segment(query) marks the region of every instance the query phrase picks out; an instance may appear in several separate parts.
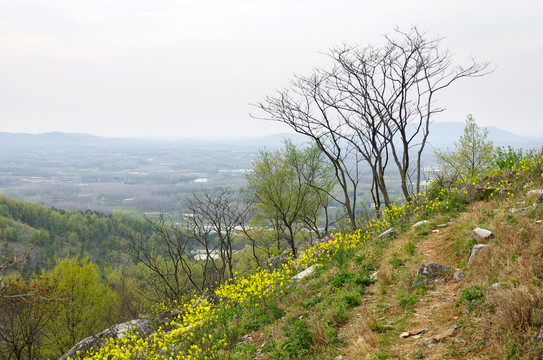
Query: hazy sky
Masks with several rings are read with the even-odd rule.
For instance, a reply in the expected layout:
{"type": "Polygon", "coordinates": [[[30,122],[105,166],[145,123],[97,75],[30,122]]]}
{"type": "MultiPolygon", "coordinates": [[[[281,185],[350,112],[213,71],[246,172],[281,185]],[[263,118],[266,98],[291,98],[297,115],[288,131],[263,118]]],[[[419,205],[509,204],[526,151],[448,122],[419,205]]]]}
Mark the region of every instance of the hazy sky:
{"type": "Polygon", "coordinates": [[[327,58],[321,54],[334,45],[343,43],[364,45],[380,43],[382,34],[392,33],[395,25],[407,30],[412,24],[429,32],[430,37],[443,36],[442,46],[453,52],[456,64],[473,55],[482,61],[492,61],[497,71],[485,77],[458,81],[439,98],[447,108],[436,121],[462,121],[471,112],[480,125],[494,125],[518,134],[543,136],[543,69],[543,3],[539,0],[498,1],[494,0],[399,0],[395,1],[303,0],[27,0],[0,0],[0,131],[40,133],[50,131],[81,132],[105,136],[142,137],[216,137],[257,136],[290,131],[285,125],[250,118],[251,105],[276,89],[287,85],[293,74],[309,74],[313,68],[327,63],[327,58]]]}

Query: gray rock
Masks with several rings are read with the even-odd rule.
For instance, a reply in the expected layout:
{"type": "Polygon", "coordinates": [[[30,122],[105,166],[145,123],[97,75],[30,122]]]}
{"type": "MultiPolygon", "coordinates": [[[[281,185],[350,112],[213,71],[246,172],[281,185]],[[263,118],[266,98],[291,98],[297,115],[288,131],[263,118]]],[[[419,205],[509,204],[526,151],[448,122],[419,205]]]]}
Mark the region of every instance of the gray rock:
{"type": "Polygon", "coordinates": [[[151,332],[150,324],[148,319],[141,318],[141,319],[132,320],[121,324],[115,325],[95,335],[86,338],[82,340],[59,358],[59,360],[65,360],[69,358],[74,359],[78,357],[77,352],[80,351],[85,351],[91,348],[100,341],[106,339],[115,337],[120,338],[125,337],[129,331],[139,331],[146,334],[151,332]]]}
{"type": "Polygon", "coordinates": [[[429,221],[427,220],[424,220],[420,221],[416,223],[411,227],[416,228],[418,227],[429,223],[429,221]]]}
{"type": "Polygon", "coordinates": [[[543,189],[538,189],[529,191],[528,190],[527,197],[532,198],[537,198],[535,199],[539,202],[543,201],[543,189]]]}
{"type": "Polygon", "coordinates": [[[379,235],[378,238],[380,238],[393,237],[395,234],[395,229],[393,228],[391,228],[387,230],[379,235]]]}
{"type": "Polygon", "coordinates": [[[532,205],[527,207],[519,208],[513,208],[509,210],[512,213],[521,213],[530,210],[532,210],[537,208],[537,204],[535,203],[532,205]]]}
{"type": "Polygon", "coordinates": [[[279,256],[272,257],[266,260],[262,266],[262,269],[272,272],[275,270],[278,270],[282,268],[283,264],[286,264],[288,261],[286,257],[284,256],[279,255],[279,256]]]}
{"type": "Polygon", "coordinates": [[[493,238],[494,236],[492,232],[486,229],[478,228],[477,228],[473,230],[472,234],[472,238],[473,238],[479,241],[487,240],[493,238]]]}
{"type": "Polygon", "coordinates": [[[468,260],[468,266],[482,249],[489,246],[486,244],[477,244],[473,246],[470,256],[468,260]]]}
{"type": "Polygon", "coordinates": [[[453,276],[453,280],[458,281],[464,280],[465,276],[464,272],[458,269],[459,270],[456,270],[453,276]]]}
{"type": "Polygon", "coordinates": [[[436,263],[430,263],[425,265],[420,266],[415,276],[415,278],[412,284],[413,287],[417,286],[420,283],[427,282],[428,279],[437,277],[445,275],[453,269],[449,266],[436,263]]]}
{"type": "Polygon", "coordinates": [[[303,271],[299,273],[291,278],[293,280],[300,280],[312,274],[319,266],[318,263],[307,268],[303,271]]]}

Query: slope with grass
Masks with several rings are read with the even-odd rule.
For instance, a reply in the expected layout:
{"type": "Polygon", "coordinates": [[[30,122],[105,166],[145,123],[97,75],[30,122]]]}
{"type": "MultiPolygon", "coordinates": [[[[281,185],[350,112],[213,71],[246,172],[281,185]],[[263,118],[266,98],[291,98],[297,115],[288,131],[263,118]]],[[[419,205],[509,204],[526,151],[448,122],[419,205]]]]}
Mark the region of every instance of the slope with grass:
{"type": "Polygon", "coordinates": [[[105,341],[101,347],[81,356],[98,359],[158,358],[169,359],[485,359],[534,359],[543,356],[543,203],[528,191],[543,188],[543,153],[534,152],[506,171],[487,176],[481,184],[473,184],[448,192],[440,189],[407,203],[396,205],[386,210],[381,218],[368,221],[355,234],[335,234],[333,240],[319,243],[274,272],[261,271],[245,277],[238,277],[216,289],[214,300],[188,299],[181,304],[166,304],[165,308],[178,307],[177,317],[167,324],[156,322],[156,329],[150,334],[135,333],[131,336],[105,341]],[[437,262],[451,269],[412,286],[419,266],[437,262]],[[471,234],[477,227],[491,230],[494,236],[486,240],[477,240],[471,234]],[[473,246],[478,243],[487,245],[468,263],[473,246]],[[305,278],[298,279],[293,276],[307,268],[313,269],[305,278]],[[389,228],[394,228],[394,236],[378,236],[389,228]],[[416,227],[412,225],[424,219],[428,221],[416,227]]]}

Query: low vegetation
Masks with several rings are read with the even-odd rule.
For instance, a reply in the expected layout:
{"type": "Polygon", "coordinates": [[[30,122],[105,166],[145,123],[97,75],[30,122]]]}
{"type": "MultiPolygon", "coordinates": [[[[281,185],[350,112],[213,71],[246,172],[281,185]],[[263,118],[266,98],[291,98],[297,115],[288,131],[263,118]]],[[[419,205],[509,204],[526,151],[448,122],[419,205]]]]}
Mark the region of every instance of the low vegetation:
{"type": "Polygon", "coordinates": [[[527,191],[543,186],[543,154],[531,151],[511,167],[511,172],[491,172],[477,185],[491,190],[492,196],[482,199],[465,188],[449,192],[433,192],[439,197],[422,197],[409,203],[397,204],[353,234],[335,233],[332,240],[317,243],[275,271],[261,270],[249,276],[237,276],[217,288],[214,293],[220,300],[216,303],[198,298],[190,298],[176,305],[183,313],[166,327],[159,327],[150,335],[135,334],[126,338],[108,340],[99,348],[87,354],[88,358],[124,358],[251,359],[256,357],[264,359],[333,358],[341,354],[349,358],[451,358],[466,359],[477,358],[532,359],[542,356],[539,333],[543,325],[540,315],[543,310],[542,296],[541,244],[543,209],[539,203],[522,212],[510,211],[534,200],[526,197],[527,191]],[[462,271],[465,277],[455,281],[450,275],[411,287],[418,266],[433,261],[443,262],[462,271]],[[473,242],[470,235],[474,227],[490,228],[496,235],[484,252],[467,266],[473,242]],[[315,271],[306,278],[295,281],[294,274],[311,267],[315,271]],[[399,232],[395,237],[376,237],[391,226],[399,232]],[[415,229],[410,225],[423,218],[429,222],[415,229]],[[417,335],[400,337],[401,333],[422,331],[417,335]],[[495,184],[508,184],[507,193],[495,184]],[[448,330],[446,337],[438,338],[448,330]],[[453,200],[461,196],[463,201],[453,200]]]}

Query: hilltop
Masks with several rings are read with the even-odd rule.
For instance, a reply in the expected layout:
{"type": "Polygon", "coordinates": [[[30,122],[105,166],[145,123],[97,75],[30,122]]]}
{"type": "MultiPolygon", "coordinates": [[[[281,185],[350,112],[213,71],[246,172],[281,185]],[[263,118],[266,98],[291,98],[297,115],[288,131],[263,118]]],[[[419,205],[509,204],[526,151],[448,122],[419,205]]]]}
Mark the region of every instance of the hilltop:
{"type": "Polygon", "coordinates": [[[213,296],[193,298],[163,310],[152,330],[141,330],[130,336],[108,341],[90,354],[90,358],[102,358],[109,355],[114,358],[251,359],[531,359],[543,356],[543,265],[541,240],[543,233],[543,157],[540,152],[534,152],[515,165],[487,176],[481,182],[448,191],[442,189],[416,201],[395,205],[384,212],[382,218],[369,221],[353,234],[336,234],[308,249],[297,259],[291,260],[273,270],[263,270],[245,277],[239,276],[219,287],[213,296]]]}

